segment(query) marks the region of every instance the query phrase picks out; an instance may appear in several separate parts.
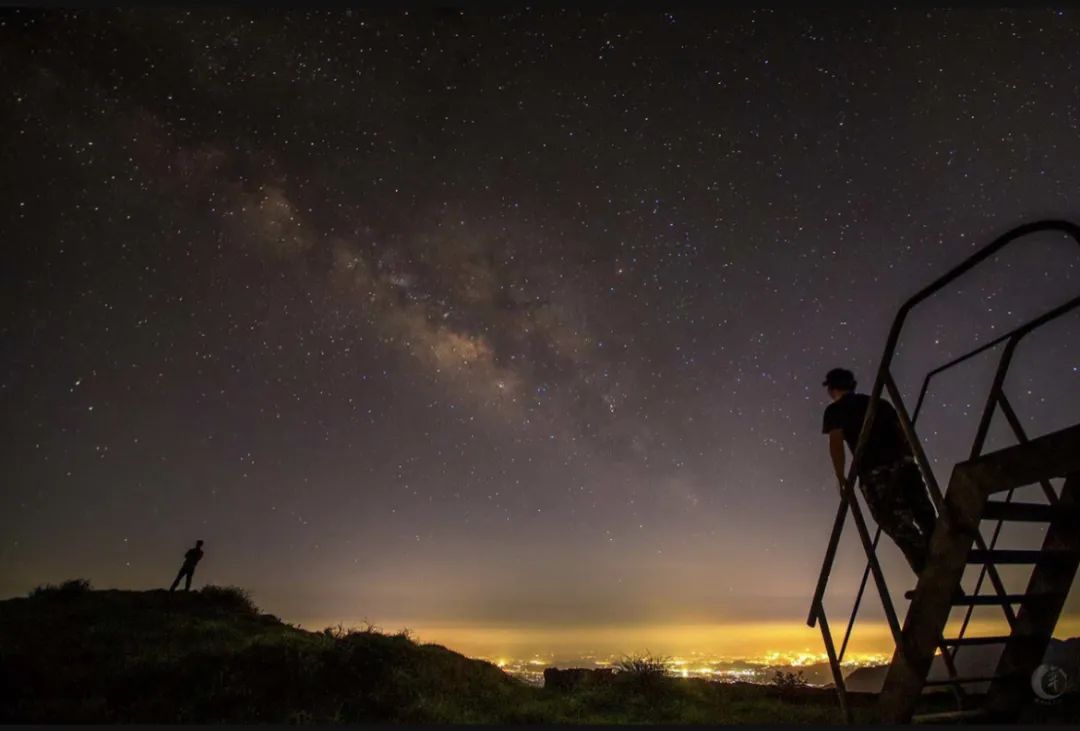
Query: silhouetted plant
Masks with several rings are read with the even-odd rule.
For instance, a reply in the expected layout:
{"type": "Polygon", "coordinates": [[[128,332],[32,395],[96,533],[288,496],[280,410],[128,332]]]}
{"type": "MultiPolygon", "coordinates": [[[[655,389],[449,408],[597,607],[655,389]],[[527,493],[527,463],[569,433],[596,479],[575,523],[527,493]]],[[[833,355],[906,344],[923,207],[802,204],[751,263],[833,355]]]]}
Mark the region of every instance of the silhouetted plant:
{"type": "Polygon", "coordinates": [[[29,596],[33,597],[47,594],[69,596],[82,594],[90,591],[92,588],[90,581],[81,578],[67,580],[58,585],[50,584],[41,585],[37,587],[30,592],[29,596]]]}
{"type": "Polygon", "coordinates": [[[772,685],[780,690],[782,694],[790,694],[801,688],[806,687],[808,684],[801,670],[797,672],[777,670],[773,674],[772,685]]]}
{"type": "Polygon", "coordinates": [[[618,676],[622,682],[628,682],[641,690],[651,692],[659,689],[670,674],[670,658],[650,655],[647,650],[644,654],[624,656],[615,666],[618,676]]]}
{"type": "Polygon", "coordinates": [[[615,666],[620,673],[627,673],[640,676],[663,677],[668,676],[670,672],[669,668],[670,658],[653,656],[647,652],[640,655],[632,655],[624,656],[615,666]]]}
{"type": "Polygon", "coordinates": [[[337,624],[337,625],[325,627],[323,631],[323,635],[333,640],[341,639],[347,636],[352,631],[346,628],[341,624],[337,624]]]}
{"type": "Polygon", "coordinates": [[[220,606],[238,610],[255,615],[258,610],[248,591],[236,586],[225,586],[207,585],[200,590],[200,594],[220,606]]]}

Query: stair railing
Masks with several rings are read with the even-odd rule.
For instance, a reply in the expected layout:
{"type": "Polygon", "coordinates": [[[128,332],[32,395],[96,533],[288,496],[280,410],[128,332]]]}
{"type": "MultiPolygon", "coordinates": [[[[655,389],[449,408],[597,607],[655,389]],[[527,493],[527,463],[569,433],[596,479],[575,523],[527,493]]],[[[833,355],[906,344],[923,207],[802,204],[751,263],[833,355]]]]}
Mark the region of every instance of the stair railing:
{"type": "MultiPolygon", "coordinates": [[[[969,459],[974,459],[980,456],[996,406],[1001,407],[1019,443],[1026,443],[1028,438],[1017,416],[1003,390],[1003,384],[1019,341],[1032,331],[1080,306],[1080,297],[1076,297],[1028,322],[928,372],[924,379],[915,408],[911,416],[913,427],[917,422],[931,382],[939,374],[972,358],[1004,342],[1008,342],[1001,355],[987,402],[983,412],[969,459]]],[[[870,571],[869,563],[863,574],[849,621],[838,655],[838,660],[842,662],[867,583],[870,571]]],[[[1050,503],[1057,503],[1057,494],[1047,480],[1041,480],[1040,484],[1050,503]]],[[[964,638],[975,605],[969,605],[958,638],[964,638]]],[[[999,519],[988,546],[991,550],[995,548],[1004,521],[999,519]]],[[[973,593],[978,596],[986,576],[987,568],[984,563],[973,593]]],[[[873,538],[875,551],[882,532],[879,525],[873,538]]],[[[1011,502],[1014,490],[1009,490],[1003,502],[1011,502]]],[[[960,646],[954,646],[950,654],[954,661],[960,646]]]]}
{"type": "MultiPolygon", "coordinates": [[[[900,623],[876,554],[881,532],[880,527],[871,539],[861,508],[853,496],[858,466],[863,454],[883,390],[888,392],[907,440],[927,486],[930,496],[939,512],[944,508],[942,493],[891,372],[891,365],[907,315],[913,308],[1011,243],[1025,236],[1042,231],[1060,231],[1069,235],[1080,245],[1080,226],[1065,220],[1042,220],[1021,225],[1000,236],[912,296],[899,309],[891,326],[847,477],[840,487],[840,499],[807,622],[809,626],[820,626],[842,712],[848,723],[852,720],[840,664],[856,619],[868,576],[873,577],[895,646],[902,654],[903,648],[900,623]],[[824,607],[823,599],[849,509],[867,559],[867,565],[847,627],[840,653],[836,650],[824,607]]],[[[975,446],[980,450],[992,416],[991,404],[1001,406],[1019,438],[1024,439],[1022,427],[1001,388],[1017,342],[1031,331],[1078,305],[1075,299],[1016,329],[927,374],[916,409],[916,418],[921,407],[930,381],[935,375],[1008,339],[988,401],[989,414],[984,410],[975,446]]],[[[1001,597],[1007,593],[994,565],[986,563],[980,578],[988,574],[995,590],[1001,597]]],[[[952,655],[943,647],[943,657],[951,677],[956,678],[952,655]]],[[[1009,603],[1003,603],[1010,626],[1015,622],[1015,615],[1009,603]]],[[[981,533],[976,533],[975,541],[980,549],[987,550],[981,533]]]]}
{"type": "MultiPolygon", "coordinates": [[[[990,392],[980,420],[969,458],[974,459],[980,456],[996,409],[1000,407],[1019,444],[1026,444],[1029,440],[1025,430],[1004,391],[1004,381],[1017,347],[1021,339],[1034,330],[1080,307],[1080,296],[1069,301],[997,339],[995,345],[1006,340],[990,392]]],[[[1050,505],[1058,504],[1058,496],[1049,481],[1044,478],[1039,483],[1050,505]]],[[[957,638],[963,639],[976,606],[972,604],[967,606],[957,638]]],[[[991,551],[995,548],[1004,523],[1004,518],[999,518],[994,528],[988,547],[991,551]]],[[[979,596],[990,562],[982,565],[974,588],[974,595],[979,596]]],[[[1016,488],[1010,488],[1002,501],[1007,504],[1012,501],[1016,488]]],[[[961,645],[955,645],[952,649],[952,658],[954,662],[961,645]]],[[[920,405],[928,384],[924,381],[924,388],[920,395],[920,405]]]]}

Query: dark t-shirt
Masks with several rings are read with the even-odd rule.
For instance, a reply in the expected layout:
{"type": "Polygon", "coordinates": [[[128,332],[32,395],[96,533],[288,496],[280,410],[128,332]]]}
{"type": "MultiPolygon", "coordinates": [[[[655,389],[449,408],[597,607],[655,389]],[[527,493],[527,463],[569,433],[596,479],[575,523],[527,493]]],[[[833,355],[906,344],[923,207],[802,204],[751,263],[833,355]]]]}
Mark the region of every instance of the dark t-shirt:
{"type": "Polygon", "coordinates": [[[203,550],[196,548],[191,548],[185,554],[185,559],[184,563],[187,565],[194,566],[200,561],[203,556],[203,550]]]}
{"type": "MultiPolygon", "coordinates": [[[[870,436],[865,448],[859,471],[863,473],[876,467],[894,462],[912,453],[903,434],[899,419],[893,407],[886,401],[879,399],[870,436]]],[[[869,396],[865,394],[848,393],[825,409],[823,421],[823,434],[838,428],[842,430],[844,439],[850,450],[854,453],[865,414],[870,402],[869,396]]]]}

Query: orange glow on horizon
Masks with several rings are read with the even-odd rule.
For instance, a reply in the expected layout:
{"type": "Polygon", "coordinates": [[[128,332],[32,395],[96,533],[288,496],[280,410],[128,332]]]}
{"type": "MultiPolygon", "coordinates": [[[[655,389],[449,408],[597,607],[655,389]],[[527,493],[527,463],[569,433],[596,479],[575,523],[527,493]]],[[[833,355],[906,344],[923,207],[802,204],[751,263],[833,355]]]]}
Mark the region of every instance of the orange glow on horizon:
{"type": "MultiPolygon", "coordinates": [[[[804,666],[827,661],[819,628],[809,628],[803,621],[784,622],[748,622],[721,624],[667,624],[547,627],[481,626],[459,624],[376,623],[382,631],[394,631],[407,626],[419,642],[439,644],[468,656],[491,659],[499,664],[507,664],[513,659],[537,665],[564,660],[592,658],[598,665],[627,654],[649,652],[655,655],[695,659],[681,661],[697,663],[699,659],[720,660],[740,660],[775,665],[804,666]]],[[[894,648],[885,622],[863,622],[856,626],[844,661],[856,664],[888,662],[894,648]]],[[[1080,616],[1065,616],[1059,622],[1055,636],[1061,638],[1080,635],[1080,616]]],[[[973,621],[967,632],[968,636],[995,633],[995,623],[973,621]]],[[[353,626],[346,620],[301,622],[302,627],[314,630],[333,625],[353,626]]],[[[834,636],[838,645],[842,638],[842,623],[834,636]]]]}

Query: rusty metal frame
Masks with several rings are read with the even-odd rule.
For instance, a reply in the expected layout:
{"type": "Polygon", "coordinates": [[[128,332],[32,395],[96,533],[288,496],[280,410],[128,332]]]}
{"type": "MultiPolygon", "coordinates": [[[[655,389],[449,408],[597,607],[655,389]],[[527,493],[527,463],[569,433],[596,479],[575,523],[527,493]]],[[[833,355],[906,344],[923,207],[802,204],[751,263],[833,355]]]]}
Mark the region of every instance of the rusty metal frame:
{"type": "MultiPolygon", "coordinates": [[[[1003,391],[1004,380],[1019,341],[1033,330],[1077,308],[1080,304],[1080,297],[1076,297],[1003,335],[928,372],[924,379],[916,406],[911,418],[913,426],[917,421],[931,382],[938,374],[970,359],[1004,342],[1009,341],[1001,356],[988,400],[983,412],[969,459],[980,456],[996,407],[1000,405],[1020,443],[1026,443],[1028,438],[1003,391]]],[[[837,659],[842,662],[870,573],[869,563],[863,574],[844,638],[837,659]]],[[[1050,503],[1056,502],[1057,496],[1049,482],[1043,479],[1040,483],[1050,503]]],[[[959,636],[963,637],[975,606],[969,606],[959,636]]],[[[993,550],[1004,521],[999,521],[988,547],[993,550]]],[[[984,564],[973,593],[978,594],[985,579],[986,569],[984,564]]],[[[882,531],[878,526],[873,539],[873,548],[876,550],[882,531]]],[[[1010,502],[1013,494],[1010,490],[1004,501],[1010,502]]],[[[952,652],[953,659],[960,647],[955,647],[952,652]]]]}
{"type": "MultiPolygon", "coordinates": [[[[1003,390],[1005,377],[1020,340],[1032,331],[1080,306],[1080,296],[1069,301],[1007,334],[1008,341],[1002,353],[989,396],[980,421],[969,459],[980,457],[996,409],[1000,407],[1020,445],[1028,443],[1029,439],[1003,390]]],[[[1048,480],[1042,479],[1038,481],[1050,505],[1058,504],[1058,496],[1048,480]]],[[[963,638],[969,625],[975,606],[968,605],[957,637],[963,638]]],[[[1004,519],[998,519],[987,548],[994,549],[1004,524],[1004,519]]],[[[979,595],[986,576],[989,564],[982,564],[973,593],[979,595]]],[[[1017,488],[1010,488],[1002,502],[1010,503],[1017,488]]],[[[957,645],[952,647],[952,658],[954,662],[961,646],[957,645]]]]}
{"type": "MultiPolygon", "coordinates": [[[[1015,227],[997,238],[912,296],[899,308],[889,332],[847,478],[840,488],[840,501],[807,620],[808,626],[820,625],[844,718],[849,724],[852,719],[840,665],[859,610],[868,577],[873,577],[897,651],[903,652],[900,624],[876,552],[880,536],[880,527],[871,539],[858,500],[853,499],[858,464],[862,457],[882,392],[888,391],[931,497],[940,512],[943,505],[942,493],[915,430],[914,423],[921,409],[930,380],[939,373],[1008,340],[1002,355],[973,450],[981,450],[995,408],[999,405],[1022,444],[1028,440],[1001,387],[1019,340],[1035,329],[1080,305],[1080,298],[1075,298],[1016,329],[928,373],[925,377],[913,417],[909,415],[890,369],[906,318],[913,308],[1016,240],[1041,231],[1065,232],[1080,245],[1080,225],[1064,220],[1041,220],[1015,227]],[[867,558],[867,565],[838,655],[828,624],[823,600],[849,509],[867,558]]],[[[987,573],[998,595],[1007,593],[996,570],[989,562],[980,574],[979,588],[987,573]]],[[[951,677],[955,677],[954,655],[943,646],[942,653],[951,677]]],[[[1002,606],[1012,627],[1016,616],[1008,603],[1002,606]]],[[[987,550],[980,532],[974,538],[979,549],[987,550]]],[[[964,621],[965,630],[971,614],[964,621]]]]}

